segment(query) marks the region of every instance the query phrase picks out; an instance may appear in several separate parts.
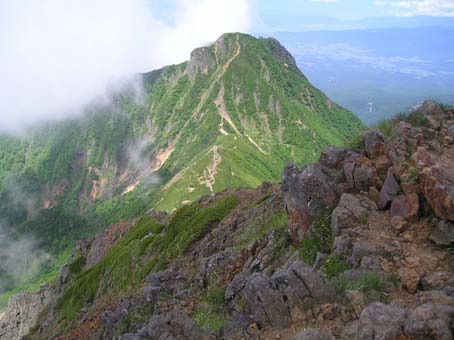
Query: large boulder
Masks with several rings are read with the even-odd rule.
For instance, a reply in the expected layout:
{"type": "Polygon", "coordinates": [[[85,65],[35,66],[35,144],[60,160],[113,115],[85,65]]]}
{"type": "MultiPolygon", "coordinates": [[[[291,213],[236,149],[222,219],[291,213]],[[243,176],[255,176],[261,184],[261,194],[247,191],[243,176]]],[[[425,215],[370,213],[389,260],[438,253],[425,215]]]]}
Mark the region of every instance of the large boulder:
{"type": "Polygon", "coordinates": [[[422,191],[426,199],[434,210],[438,217],[445,220],[454,221],[454,159],[451,153],[449,157],[437,157],[430,154],[426,148],[419,147],[416,154],[417,169],[422,191]]]}
{"type": "Polygon", "coordinates": [[[327,168],[319,164],[313,164],[305,167],[301,173],[296,166],[288,166],[283,173],[282,184],[282,188],[284,199],[284,203],[289,216],[288,226],[293,240],[298,241],[302,240],[305,234],[311,225],[313,217],[320,211],[325,209],[334,208],[338,202],[339,196],[336,190],[336,179],[327,168]]]}
{"type": "Polygon", "coordinates": [[[366,152],[369,158],[373,159],[381,155],[389,153],[389,147],[384,137],[381,133],[376,130],[368,130],[363,136],[364,143],[366,152]]]}
{"type": "Polygon", "coordinates": [[[409,312],[405,325],[405,335],[411,339],[431,340],[429,339],[449,340],[453,340],[452,327],[454,320],[454,307],[442,304],[428,302],[417,307],[409,312]]]}
{"type": "Polygon", "coordinates": [[[367,158],[356,153],[350,153],[346,159],[344,163],[343,170],[347,183],[351,190],[356,191],[368,191],[372,187],[377,188],[381,188],[381,182],[376,169],[374,165],[371,160],[367,158]]]}
{"type": "Polygon", "coordinates": [[[386,178],[384,183],[380,191],[378,201],[378,208],[383,209],[387,209],[390,205],[394,198],[398,195],[400,191],[400,187],[393,174],[391,170],[388,170],[386,178]]]}
{"type": "Polygon", "coordinates": [[[395,340],[404,338],[403,328],[405,324],[406,316],[406,310],[397,306],[387,305],[380,303],[373,303],[363,310],[360,316],[360,321],[357,334],[357,340],[395,340]]]}
{"type": "Polygon", "coordinates": [[[246,283],[244,291],[248,312],[253,316],[253,320],[260,326],[268,325],[273,327],[282,328],[290,327],[291,322],[291,318],[285,301],[281,293],[277,288],[273,280],[264,274],[259,272],[251,275],[246,283]]]}
{"type": "Polygon", "coordinates": [[[336,236],[340,235],[342,230],[356,227],[359,225],[367,223],[368,216],[372,211],[377,210],[376,204],[365,196],[363,195],[356,195],[345,193],[341,196],[338,206],[334,210],[331,217],[331,228],[336,236]]]}
{"type": "Polygon", "coordinates": [[[415,222],[418,220],[419,210],[419,198],[417,194],[408,194],[406,195],[400,195],[394,198],[391,205],[390,212],[390,218],[392,219],[397,218],[401,218],[407,221],[415,222]]]}
{"type": "Polygon", "coordinates": [[[336,296],[333,286],[322,277],[319,273],[312,269],[312,267],[301,261],[295,261],[285,268],[280,270],[273,274],[271,278],[262,273],[255,273],[250,276],[247,281],[244,290],[244,294],[247,306],[247,311],[252,315],[253,321],[257,323],[260,327],[269,326],[280,329],[289,327],[294,321],[303,320],[303,312],[310,306],[314,304],[332,302],[336,296]]]}
{"type": "Polygon", "coordinates": [[[304,300],[308,297],[315,300],[318,303],[326,303],[332,301],[335,297],[335,291],[332,285],[310,266],[304,262],[300,261],[295,261],[286,268],[287,269],[280,270],[273,274],[272,278],[283,295],[287,296],[288,302],[292,305],[300,307],[304,305],[304,300]]]}
{"type": "Polygon", "coordinates": [[[374,163],[375,167],[379,175],[385,175],[388,169],[392,164],[392,159],[390,153],[390,147],[381,133],[376,130],[370,130],[365,133],[363,137],[366,151],[367,155],[374,163]]]}
{"type": "Polygon", "coordinates": [[[426,291],[437,290],[445,292],[448,295],[454,297],[454,273],[450,272],[432,272],[434,273],[429,273],[423,277],[421,282],[422,288],[426,291]]]}

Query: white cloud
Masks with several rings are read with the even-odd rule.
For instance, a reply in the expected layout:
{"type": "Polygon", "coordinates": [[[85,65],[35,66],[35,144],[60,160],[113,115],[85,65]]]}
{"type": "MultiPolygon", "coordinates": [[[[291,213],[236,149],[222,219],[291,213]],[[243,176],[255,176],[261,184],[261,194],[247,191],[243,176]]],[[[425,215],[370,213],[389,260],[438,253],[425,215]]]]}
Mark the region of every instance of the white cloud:
{"type": "Polygon", "coordinates": [[[405,1],[397,0],[394,1],[390,0],[381,0],[373,2],[377,6],[384,7],[388,7],[393,14],[403,16],[443,16],[454,17],[454,0],[403,0],[405,1]]]}
{"type": "Polygon", "coordinates": [[[106,86],[112,79],[125,77],[138,72],[143,72],[188,59],[190,51],[194,48],[214,40],[223,33],[231,31],[248,31],[251,24],[251,4],[249,0],[172,0],[172,20],[161,20],[154,15],[148,0],[0,0],[0,131],[20,129],[25,124],[32,124],[45,119],[58,119],[79,113],[84,105],[94,97],[103,94],[106,86]]]}

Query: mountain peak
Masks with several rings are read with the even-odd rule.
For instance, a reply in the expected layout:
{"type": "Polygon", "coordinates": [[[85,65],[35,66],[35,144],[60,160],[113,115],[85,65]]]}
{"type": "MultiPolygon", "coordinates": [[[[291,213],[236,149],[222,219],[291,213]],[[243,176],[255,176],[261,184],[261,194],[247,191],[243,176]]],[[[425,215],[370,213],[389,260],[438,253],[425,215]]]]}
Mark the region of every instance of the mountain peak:
{"type": "Polygon", "coordinates": [[[208,46],[197,48],[192,51],[191,56],[185,71],[193,78],[198,74],[208,74],[209,70],[213,69],[228,62],[233,59],[243,50],[249,50],[254,48],[260,50],[264,50],[269,49],[276,58],[285,64],[297,67],[295,59],[289,51],[277,40],[273,38],[256,38],[250,35],[241,33],[225,33],[218,38],[214,43],[208,46]]]}

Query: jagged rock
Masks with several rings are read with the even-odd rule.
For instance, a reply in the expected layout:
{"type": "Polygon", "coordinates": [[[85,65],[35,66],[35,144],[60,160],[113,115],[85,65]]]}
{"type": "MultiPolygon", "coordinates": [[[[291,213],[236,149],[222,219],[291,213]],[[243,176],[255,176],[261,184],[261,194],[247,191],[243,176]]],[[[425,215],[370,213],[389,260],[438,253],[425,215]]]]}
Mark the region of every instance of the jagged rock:
{"type": "Polygon", "coordinates": [[[312,269],[312,267],[301,261],[296,261],[287,268],[274,273],[272,277],[275,281],[276,285],[287,298],[289,303],[300,307],[304,305],[303,301],[306,297],[305,294],[319,303],[324,303],[332,301],[335,297],[335,292],[333,286],[328,282],[318,273],[312,269]]]}
{"type": "Polygon", "coordinates": [[[343,170],[347,183],[351,190],[360,191],[368,191],[370,187],[381,188],[381,182],[378,176],[376,169],[371,160],[367,158],[356,153],[350,153],[346,159],[343,168],[343,170]]]}
{"type": "Polygon", "coordinates": [[[340,235],[341,231],[345,229],[353,228],[361,224],[367,223],[367,219],[372,210],[377,210],[376,204],[365,196],[363,195],[355,195],[346,193],[342,195],[338,205],[331,215],[331,227],[335,235],[340,235]]]}
{"type": "Polygon", "coordinates": [[[186,71],[190,77],[194,77],[199,73],[203,74],[207,74],[209,70],[216,66],[216,61],[213,56],[209,48],[207,47],[202,47],[196,49],[192,51],[190,60],[187,65],[186,71]]]}
{"type": "Polygon", "coordinates": [[[367,154],[370,159],[375,158],[380,155],[388,153],[389,149],[384,137],[381,133],[376,130],[368,130],[363,136],[364,143],[367,154]]]}
{"type": "Polygon", "coordinates": [[[400,187],[393,174],[391,170],[388,170],[386,178],[380,191],[379,197],[378,200],[378,208],[381,209],[387,209],[390,205],[392,201],[398,194],[400,190],[400,187]]]}
{"type": "Polygon", "coordinates": [[[248,314],[239,312],[234,312],[232,318],[228,322],[222,329],[222,335],[224,340],[233,340],[242,339],[247,340],[253,338],[248,329],[252,322],[252,320],[248,314]]]}
{"type": "Polygon", "coordinates": [[[370,340],[374,339],[387,340],[396,340],[404,336],[403,331],[403,326],[405,325],[406,315],[406,310],[403,309],[397,306],[387,305],[380,303],[373,303],[363,310],[360,316],[360,322],[358,327],[357,340],[370,340]]]}
{"type": "Polygon", "coordinates": [[[0,319],[0,339],[17,340],[21,339],[37,324],[39,315],[42,311],[56,299],[55,293],[47,285],[42,287],[37,293],[30,293],[24,292],[10,298],[9,303],[4,315],[0,319]]]}
{"type": "Polygon", "coordinates": [[[454,221],[454,200],[452,199],[454,196],[454,170],[452,166],[454,163],[453,159],[435,162],[436,161],[425,148],[419,147],[416,154],[417,169],[422,191],[426,199],[434,210],[438,217],[447,220],[454,221]]]}
{"type": "Polygon", "coordinates": [[[252,315],[255,322],[260,326],[269,325],[273,327],[283,328],[287,327],[291,324],[291,320],[288,308],[280,292],[275,285],[274,281],[263,273],[254,273],[249,278],[245,286],[245,290],[244,292],[246,300],[248,312],[252,315]]]}
{"type": "Polygon", "coordinates": [[[336,180],[321,164],[313,164],[305,167],[303,171],[299,172],[296,166],[287,166],[283,174],[282,183],[282,189],[284,196],[284,203],[289,216],[288,226],[293,240],[298,241],[302,240],[312,221],[313,216],[323,209],[327,209],[335,207],[338,201],[338,195],[336,191],[336,180]]]}
{"type": "Polygon", "coordinates": [[[363,138],[367,155],[372,160],[373,160],[378,173],[384,175],[392,164],[391,157],[389,151],[390,148],[387,143],[383,135],[376,130],[369,130],[364,134],[363,138]]]}
{"type": "Polygon", "coordinates": [[[437,245],[442,246],[449,246],[453,244],[454,244],[454,223],[443,220],[436,224],[436,225],[430,234],[429,239],[434,243],[437,245]]]}
{"type": "Polygon", "coordinates": [[[435,272],[433,273],[429,273],[423,277],[421,283],[423,289],[427,291],[434,290],[439,290],[443,291],[447,294],[454,297],[454,273],[450,272],[435,272]]]}
{"type": "Polygon", "coordinates": [[[321,154],[319,162],[321,164],[330,168],[340,168],[347,154],[347,150],[345,149],[334,147],[328,147],[328,148],[324,150],[321,154]]]}
{"type": "Polygon", "coordinates": [[[250,275],[249,271],[242,271],[234,277],[232,281],[230,282],[226,288],[225,293],[225,298],[227,301],[231,300],[235,296],[243,289],[246,284],[249,275],[250,275]]]}
{"type": "Polygon", "coordinates": [[[309,329],[305,329],[305,330],[300,332],[295,336],[294,340],[335,340],[335,337],[328,331],[324,331],[320,329],[310,328],[309,329]]]}
{"type": "Polygon", "coordinates": [[[424,303],[409,312],[405,325],[405,333],[407,337],[414,339],[431,340],[429,339],[452,340],[453,338],[451,326],[454,320],[454,307],[442,304],[428,303],[424,303]]]}
{"type": "Polygon", "coordinates": [[[396,217],[401,217],[407,221],[411,221],[414,222],[418,220],[419,208],[419,198],[417,194],[410,194],[406,195],[401,195],[394,198],[391,205],[390,212],[390,218],[392,219],[396,217]]]}
{"type": "Polygon", "coordinates": [[[216,337],[200,329],[187,315],[180,311],[176,311],[165,315],[155,315],[152,319],[146,326],[141,329],[137,335],[144,339],[151,340],[176,339],[189,339],[212,340],[216,339],[216,337]]]}
{"type": "Polygon", "coordinates": [[[280,270],[273,274],[271,278],[261,273],[255,273],[250,276],[246,284],[244,292],[246,300],[248,312],[253,316],[253,320],[261,327],[268,325],[273,327],[282,328],[288,327],[294,320],[302,320],[303,316],[303,311],[312,303],[326,303],[335,300],[335,291],[332,285],[328,282],[318,273],[305,263],[301,261],[295,261],[286,268],[280,270]]]}

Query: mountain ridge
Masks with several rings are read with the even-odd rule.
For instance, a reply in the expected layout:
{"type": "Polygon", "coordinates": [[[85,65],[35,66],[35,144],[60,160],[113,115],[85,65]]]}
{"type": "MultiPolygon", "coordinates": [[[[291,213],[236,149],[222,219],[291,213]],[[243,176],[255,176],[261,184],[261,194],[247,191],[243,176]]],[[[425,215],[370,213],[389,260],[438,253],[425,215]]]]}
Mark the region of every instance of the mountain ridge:
{"type": "Polygon", "coordinates": [[[12,231],[33,235],[50,254],[57,258],[77,240],[89,236],[118,221],[139,216],[152,208],[167,212],[190,203],[205,195],[236,187],[258,187],[265,181],[278,181],[284,165],[290,161],[302,165],[316,159],[319,152],[327,146],[345,144],[349,138],[363,130],[364,126],[353,114],[331,102],[321,91],[313,87],[297,67],[292,57],[276,40],[255,38],[241,33],[232,33],[221,36],[214,44],[193,50],[191,60],[178,65],[171,65],[143,75],[143,91],[138,101],[133,88],[113,94],[111,103],[94,105],[84,117],[51,124],[30,132],[29,138],[0,137],[0,213],[12,231]]]}

